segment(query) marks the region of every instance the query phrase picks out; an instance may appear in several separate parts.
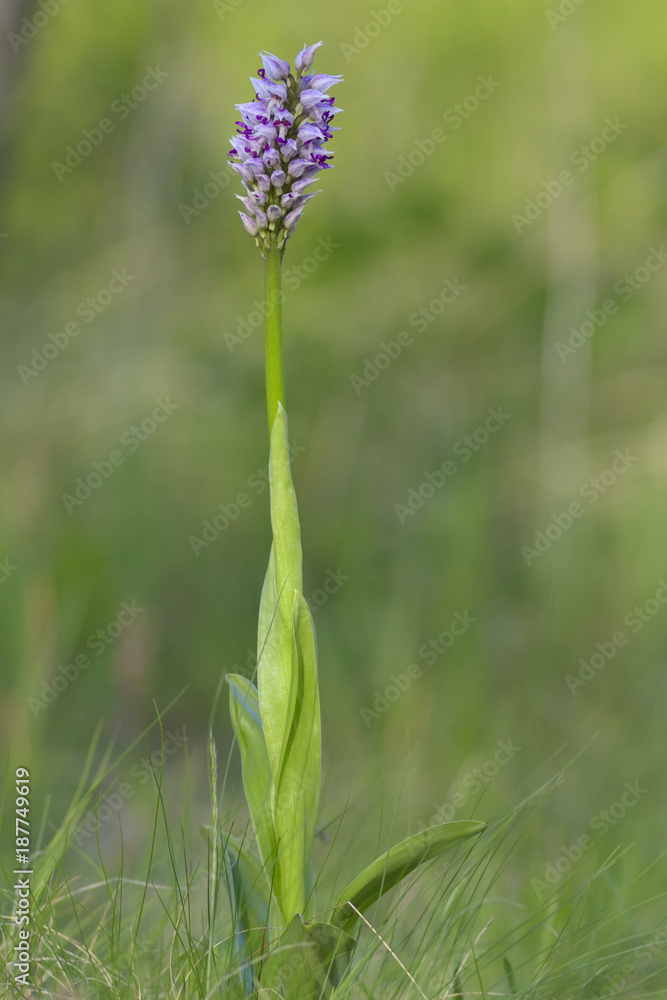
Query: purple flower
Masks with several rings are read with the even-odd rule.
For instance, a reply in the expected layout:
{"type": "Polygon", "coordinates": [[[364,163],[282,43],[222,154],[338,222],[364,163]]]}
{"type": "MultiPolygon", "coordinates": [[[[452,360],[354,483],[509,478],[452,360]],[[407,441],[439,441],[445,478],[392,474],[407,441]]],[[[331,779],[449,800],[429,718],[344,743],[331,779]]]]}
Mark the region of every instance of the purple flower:
{"type": "Polygon", "coordinates": [[[322,141],[324,137],[321,127],[309,122],[305,122],[298,127],[298,136],[301,141],[305,143],[312,141],[322,141]]]}
{"type": "Polygon", "coordinates": [[[311,46],[305,46],[297,56],[295,62],[295,66],[298,73],[302,74],[305,70],[310,69],[313,63],[316,50],[324,43],[321,41],[311,46]]]}
{"type": "Polygon", "coordinates": [[[288,176],[296,179],[302,176],[309,165],[309,160],[297,158],[291,161],[288,167],[288,176]]]}
{"type": "Polygon", "coordinates": [[[279,81],[288,79],[290,74],[290,67],[289,63],[269,53],[259,53],[263,63],[263,69],[270,80],[279,81]]]}
{"type": "Polygon", "coordinates": [[[322,102],[323,95],[320,91],[313,89],[305,89],[299,96],[299,101],[304,109],[309,109],[322,102]]]}
{"type": "Polygon", "coordinates": [[[295,195],[300,195],[316,180],[316,176],[310,176],[294,181],[291,186],[291,193],[295,195]]]}
{"type": "Polygon", "coordinates": [[[240,163],[236,164],[232,164],[232,168],[236,170],[240,175],[246,187],[253,181],[254,175],[252,170],[244,163],[240,163]]]}
{"type": "Polygon", "coordinates": [[[281,160],[280,153],[277,148],[272,147],[268,147],[263,154],[263,159],[265,164],[268,169],[275,170],[280,166],[281,160]]]}
{"type": "Polygon", "coordinates": [[[308,79],[308,88],[316,90],[325,93],[330,89],[330,87],[342,81],[344,79],[340,76],[332,76],[324,74],[317,74],[308,79]]]}
{"type": "Polygon", "coordinates": [[[284,250],[286,241],[293,233],[306,204],[316,193],[304,194],[320,172],[331,167],[332,154],[326,152],[325,147],[335,130],[330,122],[340,110],[326,92],[343,78],[324,74],[309,74],[317,50],[322,42],[301,49],[295,60],[293,74],[289,63],[269,53],[260,53],[262,64],[257,77],[250,78],[255,91],[255,100],[235,106],[241,117],[237,124],[237,134],[231,138],[231,166],[239,173],[248,197],[239,197],[246,211],[240,213],[245,230],[252,235],[264,257],[272,243],[284,250]]]}
{"type": "Polygon", "coordinates": [[[297,155],[299,148],[297,141],[291,138],[288,138],[279,143],[281,151],[283,162],[289,162],[293,157],[297,155]]]}
{"type": "Polygon", "coordinates": [[[274,82],[264,79],[260,79],[251,77],[250,79],[255,88],[256,93],[259,99],[265,101],[286,101],[287,97],[287,89],[284,83],[274,82]]]}
{"type": "Polygon", "coordinates": [[[262,159],[258,157],[251,156],[245,161],[254,176],[258,176],[264,173],[265,165],[262,159]]]}
{"type": "Polygon", "coordinates": [[[247,232],[252,236],[256,237],[258,232],[257,225],[247,215],[242,212],[239,212],[242,222],[247,232]]]}

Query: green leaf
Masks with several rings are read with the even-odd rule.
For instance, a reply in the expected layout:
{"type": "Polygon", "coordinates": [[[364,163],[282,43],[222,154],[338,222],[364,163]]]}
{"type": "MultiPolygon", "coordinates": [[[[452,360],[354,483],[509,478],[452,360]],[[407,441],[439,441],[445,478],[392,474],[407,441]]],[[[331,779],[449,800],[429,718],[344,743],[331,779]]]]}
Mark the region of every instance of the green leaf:
{"type": "Polygon", "coordinates": [[[378,858],[350,883],[340,895],[331,922],[347,931],[354,925],[358,915],[348,904],[352,903],[357,910],[362,911],[372,904],[421,864],[437,856],[447,848],[468,837],[480,834],[486,827],[485,823],[473,821],[457,821],[429,828],[406,839],[378,858]]]}
{"type": "Polygon", "coordinates": [[[260,855],[268,871],[275,861],[276,851],[276,840],[271,809],[272,775],[260,713],[258,691],[248,679],[236,674],[228,674],[226,678],[230,688],[230,715],[242,758],[242,771],[244,788],[252,819],[260,855]]]}
{"type": "Polygon", "coordinates": [[[341,980],[349,964],[356,941],[342,930],[330,924],[304,921],[298,913],[292,919],[280,938],[278,945],[270,955],[262,968],[259,995],[260,1000],[277,1000],[277,996],[285,1000],[319,1000],[330,995],[332,990],[341,980]]]}
{"type": "Polygon", "coordinates": [[[269,758],[275,783],[279,775],[283,756],[291,728],[297,687],[292,668],[292,632],[294,592],[302,590],[302,559],[298,513],[289,460],[287,417],[284,409],[280,406],[272,427],[269,469],[273,545],[261,598],[258,638],[258,684],[261,715],[269,758]]]}
{"type": "Polygon", "coordinates": [[[278,852],[276,879],[276,893],[284,917],[288,921],[297,913],[303,912],[306,898],[309,866],[314,842],[320,791],[321,759],[320,711],[317,672],[317,657],[313,623],[308,606],[301,593],[294,596],[294,614],[292,672],[297,681],[294,713],[279,775],[275,784],[273,815],[278,852]]]}
{"type": "Polygon", "coordinates": [[[278,412],[272,428],[269,467],[271,506],[271,517],[275,557],[276,582],[280,591],[284,583],[288,583],[291,590],[302,590],[302,557],[299,519],[296,496],[292,480],[290,463],[287,414],[283,407],[279,405],[278,412]]]}
{"type": "Polygon", "coordinates": [[[264,940],[269,919],[270,895],[265,871],[260,860],[244,842],[228,833],[220,837],[225,853],[230,890],[234,905],[237,931],[242,938],[243,956],[249,959],[248,970],[255,975],[264,945],[264,940]]]}
{"type": "Polygon", "coordinates": [[[274,893],[286,922],[304,910],[307,892],[307,878],[315,831],[320,789],[320,722],[316,651],[312,618],[302,594],[301,547],[298,513],[289,460],[287,416],[280,405],[271,433],[270,475],[273,545],[261,599],[258,635],[258,677],[259,709],[272,781],[271,805],[277,856],[274,893]]]}
{"type": "MultiPolygon", "coordinates": [[[[218,830],[218,841],[225,860],[225,869],[233,910],[237,944],[236,951],[243,966],[242,973],[247,989],[252,986],[252,978],[256,975],[264,946],[266,930],[269,922],[270,894],[266,871],[260,860],[245,841],[229,833],[218,830]]],[[[201,831],[210,845],[213,830],[212,826],[202,826],[201,831]]]]}

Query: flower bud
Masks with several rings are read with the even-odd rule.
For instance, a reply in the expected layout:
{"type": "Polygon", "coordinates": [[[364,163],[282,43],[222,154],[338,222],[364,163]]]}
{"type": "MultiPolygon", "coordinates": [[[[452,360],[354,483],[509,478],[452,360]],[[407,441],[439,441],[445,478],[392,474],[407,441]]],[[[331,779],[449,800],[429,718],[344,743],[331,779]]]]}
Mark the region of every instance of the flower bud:
{"type": "Polygon", "coordinates": [[[265,73],[271,81],[276,81],[287,80],[290,75],[290,65],[285,61],[269,53],[260,53],[265,73]]]}
{"type": "Polygon", "coordinates": [[[244,227],[249,234],[254,237],[258,234],[258,228],[256,224],[247,215],[242,212],[239,212],[244,227]]]}
{"type": "Polygon", "coordinates": [[[297,55],[295,61],[295,67],[298,73],[302,73],[312,67],[316,50],[324,43],[321,41],[313,45],[304,47],[297,55]]]}

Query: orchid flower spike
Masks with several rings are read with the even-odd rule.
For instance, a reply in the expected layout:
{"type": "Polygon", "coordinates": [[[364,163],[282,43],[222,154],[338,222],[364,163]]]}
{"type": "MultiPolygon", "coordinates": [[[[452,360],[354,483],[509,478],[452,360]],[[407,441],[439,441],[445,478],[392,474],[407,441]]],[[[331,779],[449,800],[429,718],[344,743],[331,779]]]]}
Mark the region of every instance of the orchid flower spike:
{"type": "Polygon", "coordinates": [[[289,63],[269,53],[260,53],[262,65],[256,78],[250,78],[255,90],[254,102],[236,105],[240,115],[236,134],[231,139],[232,168],[239,173],[247,194],[242,200],[245,210],[239,213],[246,231],[253,237],[265,258],[272,240],[283,250],[313,193],[305,193],[321,171],[330,168],[333,156],[324,149],[334,132],[333,119],[340,110],[326,93],[334,85],[342,81],[342,77],[321,74],[308,75],[321,42],[302,48],[296,58],[294,74],[289,63]]]}

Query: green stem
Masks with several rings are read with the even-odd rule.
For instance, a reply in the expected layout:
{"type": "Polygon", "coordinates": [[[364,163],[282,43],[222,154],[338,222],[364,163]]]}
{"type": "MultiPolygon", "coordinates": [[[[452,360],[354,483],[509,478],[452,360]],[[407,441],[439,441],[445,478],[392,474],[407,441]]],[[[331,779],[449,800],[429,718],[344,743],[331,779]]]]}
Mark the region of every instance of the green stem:
{"type": "Polygon", "coordinates": [[[285,393],[282,348],[282,304],[281,271],[282,252],[278,247],[273,237],[265,261],[265,296],[266,306],[265,329],[265,359],[267,410],[269,434],[277,413],[279,403],[285,408],[285,393]]]}

